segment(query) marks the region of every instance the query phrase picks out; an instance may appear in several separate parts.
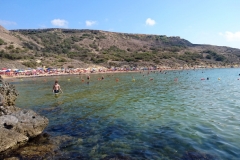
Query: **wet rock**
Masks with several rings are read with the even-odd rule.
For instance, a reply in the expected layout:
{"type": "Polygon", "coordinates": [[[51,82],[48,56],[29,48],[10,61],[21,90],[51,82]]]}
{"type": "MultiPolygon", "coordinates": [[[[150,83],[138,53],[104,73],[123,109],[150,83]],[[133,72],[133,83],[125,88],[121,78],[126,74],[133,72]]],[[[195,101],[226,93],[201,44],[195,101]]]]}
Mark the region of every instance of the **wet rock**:
{"type": "MultiPolygon", "coordinates": [[[[72,152],[71,155],[67,154],[63,151],[63,153],[60,149],[62,145],[63,146],[70,141],[75,141],[77,140],[73,137],[62,135],[64,136],[51,137],[49,134],[45,133],[44,133],[32,139],[30,139],[28,143],[22,147],[10,152],[6,153],[5,154],[4,156],[0,157],[0,159],[8,159],[13,157],[26,160],[39,159],[69,159],[70,156],[72,160],[73,154],[72,152]]],[[[79,157],[79,155],[76,156],[79,157]]]]}
{"type": "Polygon", "coordinates": [[[133,160],[133,158],[123,155],[119,154],[115,154],[117,155],[107,156],[101,160],[133,160]]]}
{"type": "Polygon", "coordinates": [[[3,159],[5,160],[19,160],[19,158],[15,157],[12,157],[8,158],[3,159]]]}

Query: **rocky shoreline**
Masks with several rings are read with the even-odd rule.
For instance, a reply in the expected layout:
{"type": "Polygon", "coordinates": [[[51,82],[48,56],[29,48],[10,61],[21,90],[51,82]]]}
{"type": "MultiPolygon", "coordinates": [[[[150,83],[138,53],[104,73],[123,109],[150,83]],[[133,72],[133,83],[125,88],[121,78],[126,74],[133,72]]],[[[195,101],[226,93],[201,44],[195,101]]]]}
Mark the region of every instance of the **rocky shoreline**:
{"type": "Polygon", "coordinates": [[[33,111],[31,110],[22,109],[15,106],[15,102],[17,98],[18,94],[14,86],[5,81],[0,76],[0,155],[3,155],[8,152],[15,149],[28,143],[29,140],[40,135],[48,124],[49,122],[47,118],[39,115],[33,111]]]}

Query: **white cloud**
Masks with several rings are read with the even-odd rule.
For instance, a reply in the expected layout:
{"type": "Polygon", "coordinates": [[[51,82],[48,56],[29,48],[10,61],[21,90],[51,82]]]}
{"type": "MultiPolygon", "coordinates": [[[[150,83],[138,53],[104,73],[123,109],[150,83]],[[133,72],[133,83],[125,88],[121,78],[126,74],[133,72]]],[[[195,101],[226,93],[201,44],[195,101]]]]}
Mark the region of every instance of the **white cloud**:
{"type": "Polygon", "coordinates": [[[225,37],[227,41],[233,42],[236,41],[240,41],[240,31],[234,33],[229,31],[224,32],[226,33],[221,33],[220,31],[219,35],[225,37]]]}
{"type": "Polygon", "coordinates": [[[89,27],[94,25],[98,22],[94,21],[87,20],[86,22],[86,26],[90,26],[89,27]]]}
{"type": "Polygon", "coordinates": [[[149,17],[146,21],[146,25],[152,26],[156,24],[155,20],[154,20],[150,18],[149,17]]]}
{"type": "Polygon", "coordinates": [[[63,19],[55,19],[51,21],[51,24],[55,26],[62,27],[67,27],[68,25],[68,21],[67,21],[63,19]]]}
{"type": "Polygon", "coordinates": [[[0,20],[0,25],[7,26],[13,25],[17,25],[17,23],[12,21],[0,20]]]}

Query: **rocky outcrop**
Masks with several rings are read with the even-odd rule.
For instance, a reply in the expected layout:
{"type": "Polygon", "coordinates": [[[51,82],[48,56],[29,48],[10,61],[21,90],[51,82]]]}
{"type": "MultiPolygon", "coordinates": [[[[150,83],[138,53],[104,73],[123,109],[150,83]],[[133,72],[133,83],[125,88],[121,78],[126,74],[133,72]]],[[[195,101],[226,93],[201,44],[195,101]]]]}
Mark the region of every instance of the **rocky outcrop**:
{"type": "Polygon", "coordinates": [[[40,134],[41,134],[44,129],[48,124],[48,119],[44,117],[39,115],[33,111],[31,110],[27,110],[19,108],[15,106],[15,102],[17,98],[18,94],[14,86],[6,82],[0,77],[0,152],[2,152],[6,150],[15,148],[24,144],[31,138],[35,137],[40,134]]]}
{"type": "Polygon", "coordinates": [[[7,82],[5,82],[0,76],[0,105],[2,104],[4,106],[14,106],[15,104],[15,102],[17,98],[18,94],[15,88],[15,86],[11,85],[7,82]]]}

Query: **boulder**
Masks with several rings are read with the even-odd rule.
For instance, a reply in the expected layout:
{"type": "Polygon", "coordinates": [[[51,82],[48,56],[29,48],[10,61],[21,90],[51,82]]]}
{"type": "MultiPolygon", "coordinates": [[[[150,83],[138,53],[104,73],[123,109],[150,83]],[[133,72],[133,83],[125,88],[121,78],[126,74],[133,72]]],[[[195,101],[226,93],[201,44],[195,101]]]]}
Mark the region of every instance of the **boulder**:
{"type": "MultiPolygon", "coordinates": [[[[38,115],[38,114],[31,110],[26,110],[15,107],[14,106],[15,110],[13,112],[5,109],[4,111],[6,111],[5,114],[7,111],[7,114],[0,116],[0,152],[2,152],[8,149],[15,148],[26,143],[29,139],[35,137],[43,132],[44,128],[48,125],[48,119],[42,116],[38,115]]],[[[1,108],[3,108],[3,106],[0,107],[1,108]]]]}
{"type": "Polygon", "coordinates": [[[12,85],[2,79],[0,75],[0,105],[7,106],[14,106],[15,104],[15,102],[17,98],[18,94],[15,88],[16,87],[12,85]]]}
{"type": "Polygon", "coordinates": [[[0,153],[7,150],[15,148],[24,144],[31,138],[35,137],[41,134],[45,128],[48,124],[48,119],[44,117],[39,115],[33,111],[31,110],[22,109],[15,106],[15,102],[18,95],[17,91],[16,91],[14,86],[4,81],[3,81],[0,76],[0,153]]]}
{"type": "Polygon", "coordinates": [[[13,130],[11,130],[4,128],[0,128],[0,154],[3,150],[4,151],[8,149],[13,149],[21,145],[25,144],[28,140],[29,139],[28,137],[13,130]]]}

